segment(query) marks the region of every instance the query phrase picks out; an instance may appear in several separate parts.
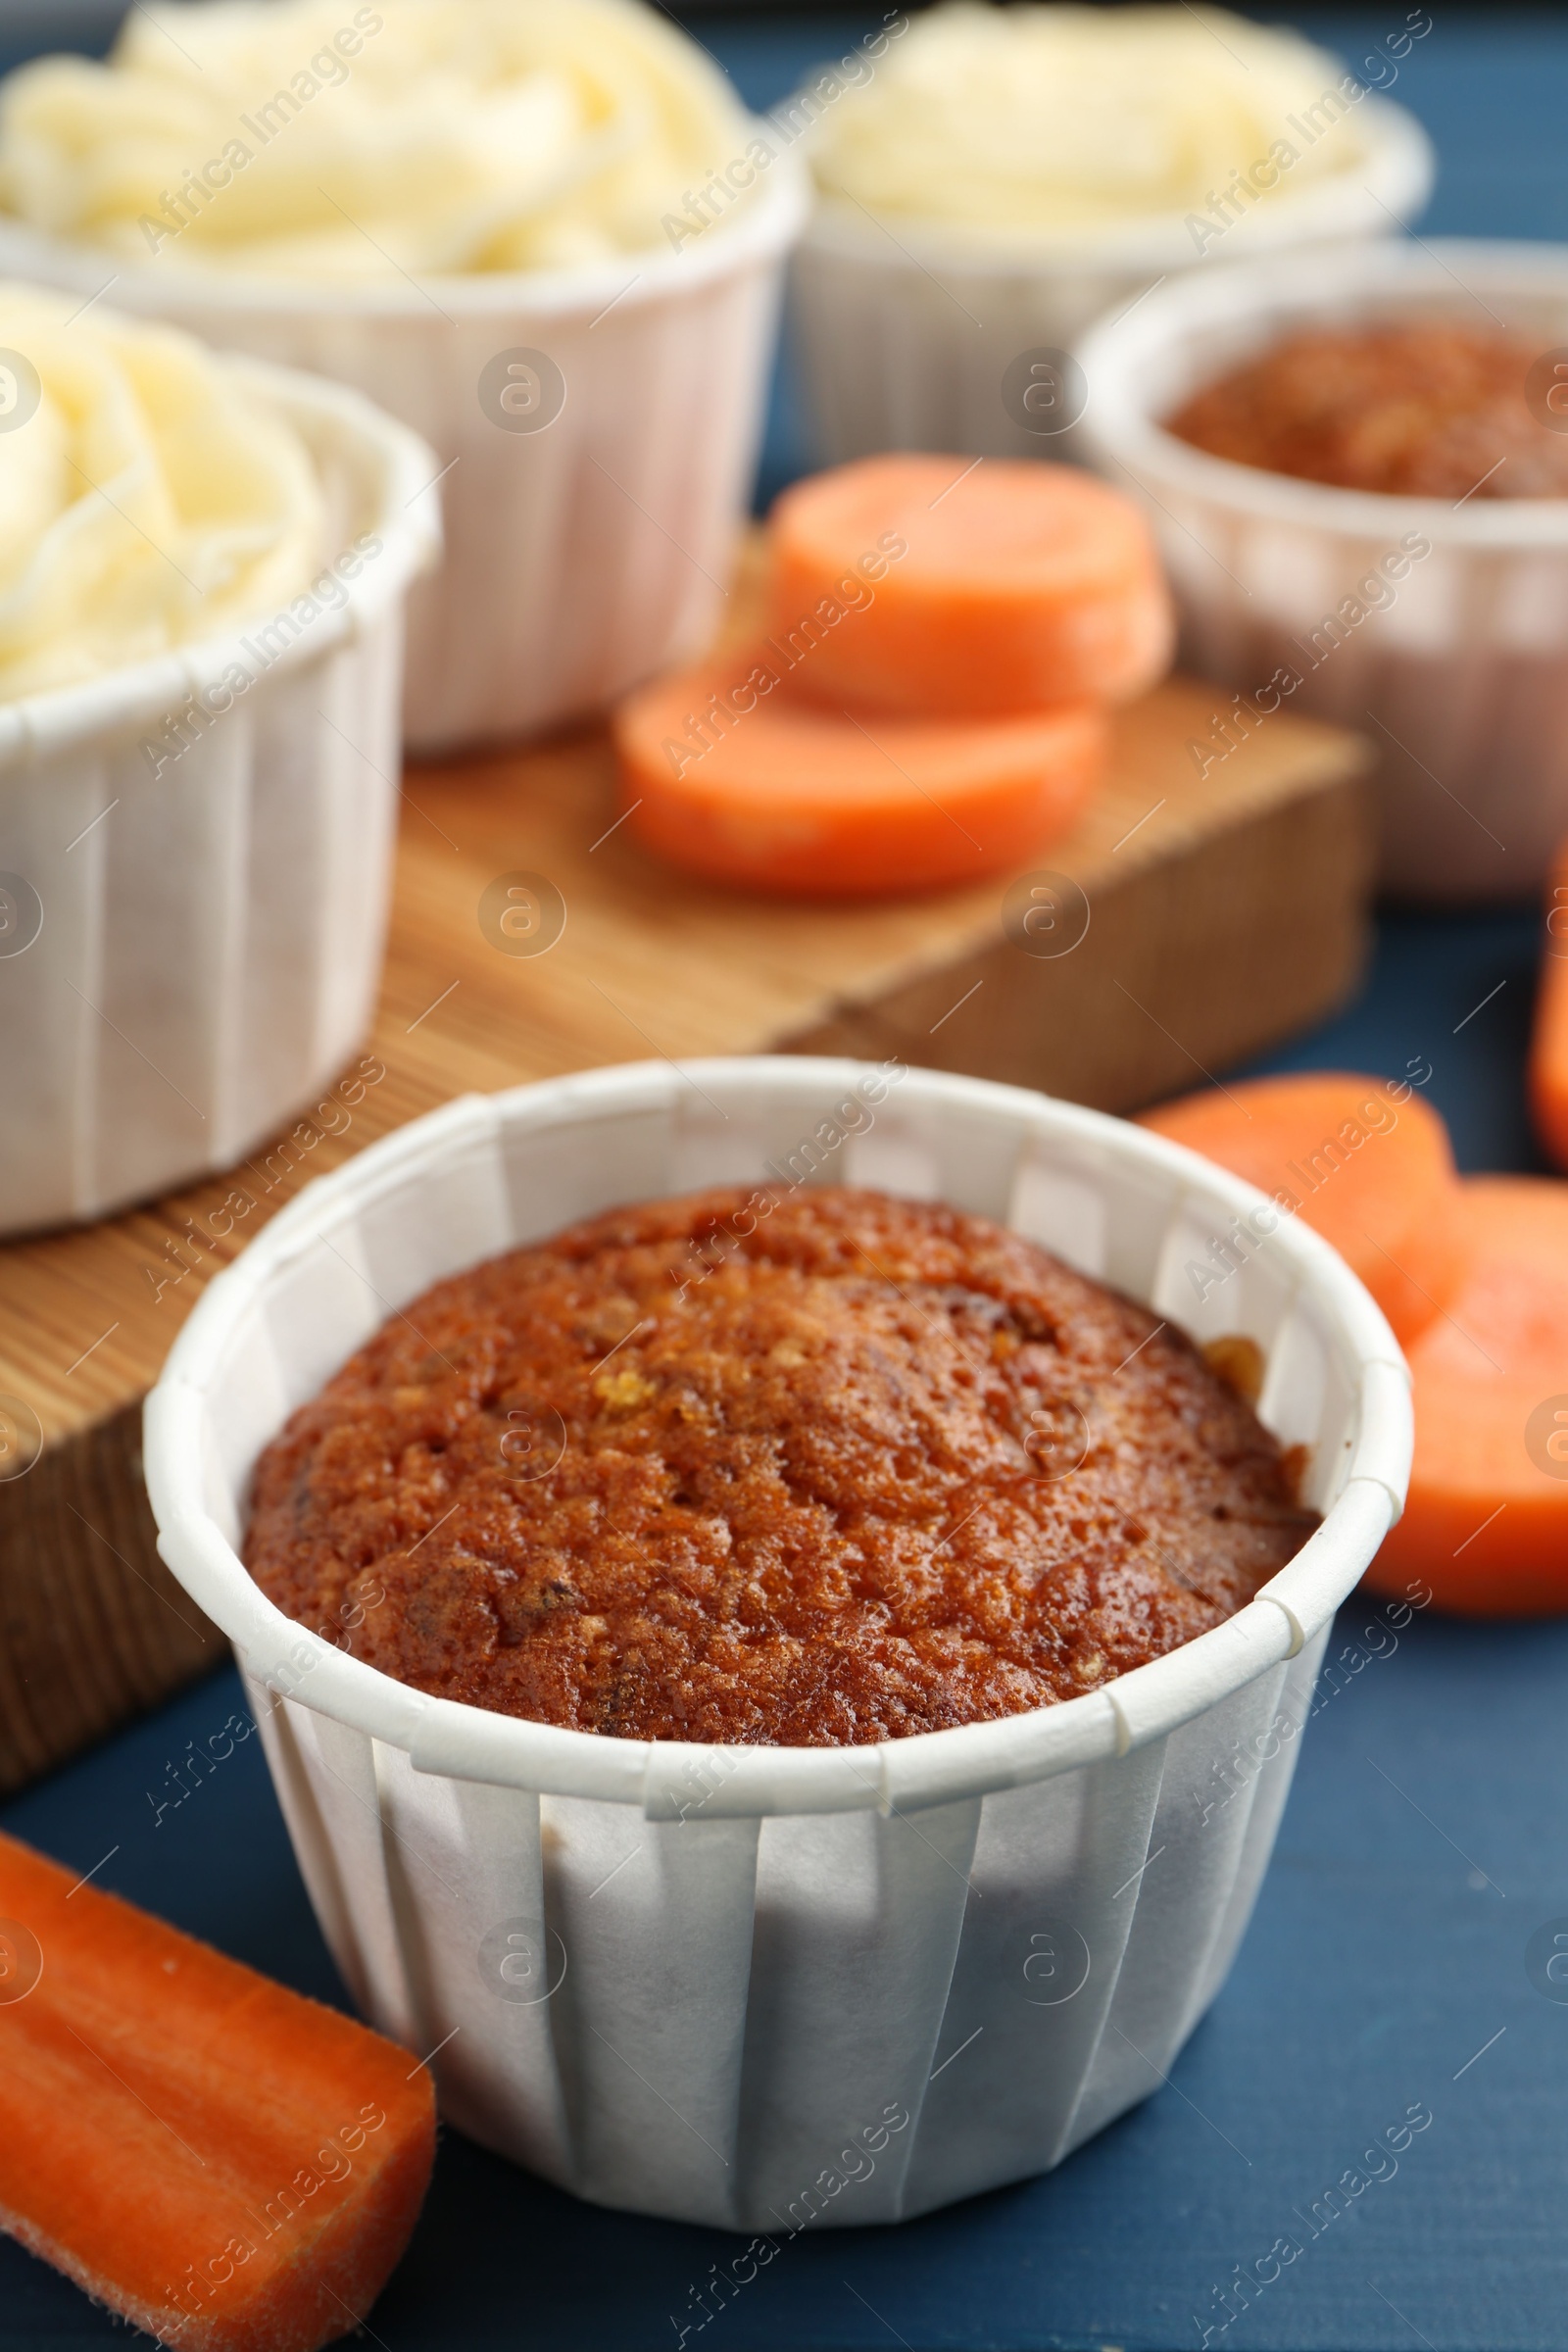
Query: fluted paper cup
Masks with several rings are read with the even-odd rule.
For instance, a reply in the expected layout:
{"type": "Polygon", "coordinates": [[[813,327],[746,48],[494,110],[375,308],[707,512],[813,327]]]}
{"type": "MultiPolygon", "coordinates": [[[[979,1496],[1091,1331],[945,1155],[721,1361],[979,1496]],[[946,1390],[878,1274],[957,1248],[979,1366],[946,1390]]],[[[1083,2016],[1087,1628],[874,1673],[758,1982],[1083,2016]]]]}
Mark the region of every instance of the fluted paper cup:
{"type": "Polygon", "coordinates": [[[1392,101],[1368,96],[1354,117],[1363,140],[1363,166],[1242,217],[1205,255],[1179,219],[1089,236],[1064,234],[1022,252],[1016,239],[986,247],[972,231],[956,231],[936,221],[883,224],[861,207],[822,195],[790,269],[790,310],[793,344],[819,458],[833,464],[891,448],[1016,457],[1077,455],[1074,436],[1041,430],[1058,417],[1028,416],[1006,372],[1021,356],[1068,349],[1097,318],[1131,304],[1156,282],[1205,271],[1239,254],[1267,251],[1275,268],[1308,248],[1383,238],[1422,210],[1434,179],[1431,146],[1416,121],[1392,101]]]}
{"type": "Polygon", "coordinates": [[[1094,1112],[1010,1088],[938,1073],[785,1056],[613,1069],[449,1104],[308,1188],[205,1293],[147,1405],[145,1458],[163,1556],[236,1644],[306,1883],[348,1984],[375,2024],[432,2062],[445,2115],[480,2141],[596,2202],[775,2236],[807,2225],[891,2222],[1047,2168],[1154,2087],[1224,1979],[1267,1862],[1327,1627],[1402,1503],[1411,1442],[1406,1372],[1384,1318],[1328,1246],[1287,1219],[1225,1284],[1194,1285],[1187,1265],[1263,1197],[1161,1138],[1094,1112]],[[1261,1413],[1283,1442],[1310,1449],[1305,1491],[1324,1523],[1257,1598],[1215,1631],[1090,1694],[1035,1712],[860,1748],[706,1747],[579,1734],[427,1696],[352,1658],[276,1611],[238,1560],[253,1463],[285,1419],[396,1308],[440,1277],[611,1204],[714,1183],[761,1181],[791,1164],[1001,1218],[1207,1338],[1245,1332],[1267,1360],[1261,1413]]]}
{"type": "MultiPolygon", "coordinates": [[[[426,753],[537,732],[599,711],[634,684],[707,645],[722,608],[759,445],[784,257],[806,215],[806,184],[800,162],[784,153],[759,178],[747,203],[679,247],[570,270],[459,275],[351,289],[165,266],[121,267],[111,282],[117,308],[177,323],[211,343],[348,382],[415,428],[434,450],[445,514],[446,562],[411,600],[405,711],[409,747],[426,753]]],[[[100,252],[48,238],[10,219],[0,222],[0,270],[93,294],[111,268],[100,252]]]]}
{"type": "MultiPolygon", "coordinates": [[[[1230,463],[1174,438],[1159,423],[1193,391],[1290,332],[1413,320],[1517,333],[1540,353],[1545,381],[1538,414],[1568,429],[1544,401],[1554,358],[1568,358],[1568,247],[1451,240],[1297,258],[1288,273],[1256,263],[1171,282],[1126,316],[1096,327],[1077,347],[1089,389],[1082,429],[1092,463],[1146,504],[1179,603],[1185,664],[1259,702],[1348,722],[1375,743],[1382,885],[1404,898],[1448,903],[1508,901],[1539,891],[1568,831],[1568,498],[1434,499],[1350,491],[1230,463]]],[[[1232,698],[1216,695],[1217,730],[1197,751],[1223,757],[1232,698]]]]}
{"type": "Polygon", "coordinates": [[[282,414],[307,442],[326,495],[328,525],[312,595],[226,634],[77,685],[0,706],[0,1234],[96,1217],[233,1163],[312,1104],[367,1036],[384,945],[396,813],[404,599],[411,579],[435,559],[440,534],[429,451],[410,432],[344,388],[237,360],[244,386],[282,414]]]}

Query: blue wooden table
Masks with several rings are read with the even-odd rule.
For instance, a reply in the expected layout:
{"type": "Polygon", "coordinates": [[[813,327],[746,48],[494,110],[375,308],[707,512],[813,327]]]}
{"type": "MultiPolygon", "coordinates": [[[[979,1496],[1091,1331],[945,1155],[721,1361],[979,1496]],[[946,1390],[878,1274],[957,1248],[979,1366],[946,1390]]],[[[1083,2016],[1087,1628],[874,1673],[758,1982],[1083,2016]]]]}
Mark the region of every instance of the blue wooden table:
{"type": "MultiPolygon", "coordinates": [[[[1568,1624],[1478,1629],[1420,1613],[1394,1643],[1363,1603],[1342,1613],[1343,1681],[1310,1721],[1273,1866],[1231,1981],[1160,2093],[1050,2177],[895,2230],[803,2236],[687,2344],[706,2352],[1029,2352],[1089,2346],[1163,2352],[1209,2343],[1234,2352],[1558,2352],[1568,2348],[1568,2005],[1526,1957],[1536,1932],[1568,1916],[1568,1624]],[[1396,2158],[1362,2159],[1371,2141],[1412,2112],[1430,2118],[1396,2158]]],[[[446,2133],[432,2195],[410,2253],[371,2318],[375,2341],[394,2352],[504,2344],[523,2352],[675,2352],[678,2316],[733,2240],[589,2209],[446,2133]]],[[[255,1741],[154,1826],[170,1764],[242,1703],[227,1671],[0,1811],[0,1825],[284,1981],[331,2001],[344,1997],[309,1910],[255,1741]]],[[[1389,917],[1359,1002],[1268,1066],[1348,1065],[1392,1074],[1422,1054],[1467,1169],[1538,1166],[1523,1111],[1522,1059],[1534,983],[1535,918],[1525,909],[1476,918],[1389,917]]],[[[1444,174],[1427,229],[1568,238],[1562,124],[1568,113],[1568,27],[1549,16],[1439,16],[1396,89],[1435,135],[1444,174]]],[[[117,2341],[110,2318],[15,2246],[0,2241],[0,2352],[117,2341]]],[[[864,29],[816,18],[801,28],[706,23],[701,29],[756,105],[773,100],[807,64],[864,29]]],[[[1311,19],[1319,35],[1354,57],[1403,21],[1390,10],[1311,19]]],[[[776,484],[803,461],[787,392],[776,401],[764,473],[776,484]]]]}

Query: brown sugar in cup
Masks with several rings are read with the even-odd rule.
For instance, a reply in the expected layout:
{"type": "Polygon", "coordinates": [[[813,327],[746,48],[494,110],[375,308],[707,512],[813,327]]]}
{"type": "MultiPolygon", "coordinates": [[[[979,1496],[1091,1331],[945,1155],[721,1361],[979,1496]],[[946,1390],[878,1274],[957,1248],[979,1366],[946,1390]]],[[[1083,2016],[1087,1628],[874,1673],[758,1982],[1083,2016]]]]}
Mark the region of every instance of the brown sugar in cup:
{"type": "Polygon", "coordinates": [[[259,1459],[245,1558],[258,1585],[285,1612],[404,1684],[496,1712],[628,1739],[810,1746],[863,1743],[1016,1714],[1078,1695],[1216,1627],[1283,1567],[1318,1522],[1295,1498],[1295,1466],[1233,1386],[1173,1327],[1005,1228],[942,1205],[831,1187],[783,1193],[740,1186],[612,1211],[437,1284],[380,1330],[284,1428],[259,1459]]]}

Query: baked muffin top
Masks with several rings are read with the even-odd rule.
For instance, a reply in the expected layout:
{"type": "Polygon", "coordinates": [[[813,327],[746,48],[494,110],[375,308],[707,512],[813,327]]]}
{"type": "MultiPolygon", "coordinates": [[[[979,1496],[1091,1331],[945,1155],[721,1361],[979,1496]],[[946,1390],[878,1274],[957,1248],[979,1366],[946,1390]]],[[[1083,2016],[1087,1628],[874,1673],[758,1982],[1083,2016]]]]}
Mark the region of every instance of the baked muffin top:
{"type": "Polygon", "coordinates": [[[1568,439],[1554,424],[1560,388],[1537,344],[1506,332],[1438,320],[1307,328],[1292,333],[1197,392],[1166,422],[1166,430],[1208,453],[1243,465],[1348,489],[1463,502],[1568,496],[1568,439]]]}
{"type": "Polygon", "coordinates": [[[857,1744],[1012,1714],[1084,1692],[1217,1625],[1287,1562],[1316,1522],[1296,1501],[1296,1470],[1245,1400],[1179,1331],[1004,1228],[945,1206],[847,1189],[727,1188],[611,1211],[440,1283],[389,1321],[286,1426],[259,1460],[245,1554],[253,1576],[277,1606],[381,1670],[433,1694],[607,1736],[734,1743],[857,1744]]]}

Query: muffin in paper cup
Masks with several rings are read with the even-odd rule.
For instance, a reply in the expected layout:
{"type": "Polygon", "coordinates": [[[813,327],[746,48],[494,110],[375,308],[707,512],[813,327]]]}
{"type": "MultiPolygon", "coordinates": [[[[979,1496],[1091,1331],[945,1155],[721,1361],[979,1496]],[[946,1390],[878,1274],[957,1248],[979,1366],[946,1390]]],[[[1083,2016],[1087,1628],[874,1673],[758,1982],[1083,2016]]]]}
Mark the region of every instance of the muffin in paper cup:
{"type": "Polygon", "coordinates": [[[1161,424],[1191,394],[1284,337],[1304,329],[1435,322],[1515,335],[1538,352],[1544,378],[1537,417],[1559,428],[1550,365],[1568,349],[1568,247],[1442,239],[1296,258],[1288,273],[1259,262],[1170,282],[1123,318],[1100,323],[1076,347],[1089,388],[1082,429],[1091,463],[1146,504],[1180,607],[1183,663],[1236,691],[1215,696],[1215,727],[1189,749],[1200,772],[1281,706],[1357,726],[1375,745],[1382,886],[1406,899],[1450,903],[1514,901],[1541,888],[1568,827],[1568,498],[1420,498],[1340,488],[1222,460],[1176,437],[1161,424]]]}
{"type": "MultiPolygon", "coordinates": [[[[232,391],[290,427],[320,492],[309,564],[273,603],[156,656],[0,702],[0,1063],[7,1112],[0,1124],[0,1233],[94,1218],[231,1164],[314,1104],[366,1040],[379,981],[395,837],[404,595],[440,547],[429,452],[415,436],[346,389],[240,359],[215,363],[232,391]]],[[[0,353],[0,389],[23,382],[26,354],[0,353]]],[[[58,649],[41,618],[30,658],[46,662],[58,649]]]]}
{"type": "Polygon", "coordinates": [[[1433,183],[1432,148],[1416,120],[1383,94],[1431,20],[1420,10],[1353,73],[1296,34],[1259,27],[1214,8],[975,8],[958,1],[886,29],[808,80],[772,119],[793,125],[817,173],[817,203],[789,273],[791,334],[819,458],[835,464],[889,448],[1052,458],[1074,454],[1083,388],[1063,360],[1089,323],[1170,278],[1236,256],[1384,237],[1422,209],[1433,183]],[[1239,167],[1258,173],[1259,187],[1238,190],[1239,167]]]}
{"type": "Polygon", "coordinates": [[[781,2239],[806,2227],[892,2222],[1048,2168],[1155,2087],[1225,1978],[1266,1865],[1331,1621],[1401,1507],[1411,1446],[1407,1375],[1387,1324],[1334,1251],[1245,1185],[1143,1129],[1016,1089],[888,1064],[776,1057],[612,1069],[448,1104],[308,1188],[204,1294],[146,1407],[145,1459],[164,1558],[234,1642],[303,1874],[347,1984],[375,2024],[432,2061],[445,2115],[477,2139],[593,2201],[781,2239]],[[1289,1565],[1219,1628],[1086,1695],[1033,1712],[861,1747],[701,1746],[584,1734],[431,1697],[345,1654],[267,1601],[237,1557],[254,1462],[287,1417],[395,1308],[449,1273],[614,1203],[785,1171],[949,1202],[1004,1221],[1207,1339],[1245,1334],[1265,1359],[1261,1418],[1284,1444],[1308,1449],[1303,1494],[1323,1521],[1289,1565]],[[1189,1268],[1248,1217],[1254,1242],[1226,1281],[1194,1283],[1189,1268]]]}
{"type": "Polygon", "coordinates": [[[117,307],[182,325],[211,343],[347,382],[416,429],[432,448],[445,517],[445,563],[411,599],[405,705],[409,748],[424,754],[535,733],[597,713],[632,685],[708,643],[722,612],[757,458],[786,254],[806,217],[808,184],[800,161],[745,115],[695,43],[633,0],[387,0],[377,9],[308,0],[239,10],[210,4],[130,13],[119,43],[148,87],[146,136],[96,156],[88,132],[55,118],[78,103],[100,145],[108,133],[116,70],[83,63],[23,110],[26,70],[0,88],[0,269],[92,296],[110,283],[117,307]],[[504,175],[557,134],[547,91],[522,128],[502,111],[504,93],[453,85],[463,16],[478,16],[470,55],[507,40],[508,20],[558,49],[579,40],[585,72],[605,47],[604,90],[623,97],[625,122],[584,132],[585,155],[614,131],[633,139],[640,106],[667,103],[681,136],[636,206],[638,242],[623,247],[571,214],[573,187],[598,184],[560,132],[560,201],[534,234],[483,237],[506,214],[504,175]],[[407,26],[433,51],[428,78],[387,79],[393,45],[407,26]],[[221,68],[220,89],[277,89],[278,120],[251,96],[219,106],[210,86],[221,68]],[[440,210],[466,159],[477,159],[467,209],[440,210]],[[309,235],[277,228],[303,203],[319,217],[309,235]],[[42,160],[49,192],[25,211],[42,160]]]}

